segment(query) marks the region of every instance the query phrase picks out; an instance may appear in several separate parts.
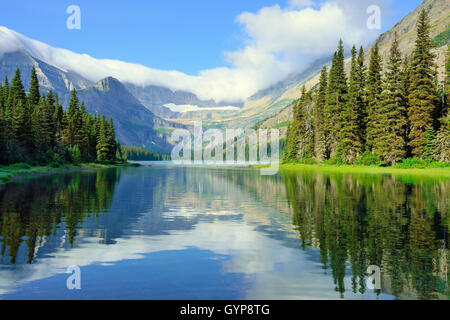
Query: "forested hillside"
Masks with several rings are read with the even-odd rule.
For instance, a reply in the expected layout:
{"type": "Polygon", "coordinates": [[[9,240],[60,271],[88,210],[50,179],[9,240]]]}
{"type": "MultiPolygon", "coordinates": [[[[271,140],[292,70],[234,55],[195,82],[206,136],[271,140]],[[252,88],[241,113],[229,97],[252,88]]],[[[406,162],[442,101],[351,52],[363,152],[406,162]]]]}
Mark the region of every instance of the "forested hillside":
{"type": "Polygon", "coordinates": [[[34,164],[54,164],[90,162],[109,162],[121,159],[120,146],[116,139],[114,125],[112,119],[108,121],[105,117],[98,114],[91,115],[86,112],[84,102],[80,104],[75,88],[72,92],[68,110],[64,110],[59,98],[50,91],[47,95],[40,93],[38,79],[34,67],[31,74],[30,88],[29,93],[25,92],[19,70],[18,68],[10,85],[7,76],[3,85],[0,83],[0,164],[5,165],[21,162],[26,162],[34,164]]]}
{"type": "Polygon", "coordinates": [[[424,9],[418,18],[415,46],[411,56],[404,56],[400,49],[397,35],[395,35],[387,60],[381,57],[377,43],[371,50],[369,66],[364,65],[365,54],[362,47],[358,51],[354,45],[352,49],[351,69],[348,76],[345,70],[343,45],[341,41],[332,61],[331,69],[323,68],[319,85],[308,93],[304,87],[301,98],[294,108],[294,119],[288,131],[284,162],[326,161],[334,163],[396,165],[408,158],[446,162],[450,162],[450,121],[447,99],[449,93],[450,57],[450,48],[448,53],[445,85],[438,80],[436,57],[432,50],[434,46],[430,33],[430,26],[428,14],[424,9]]]}

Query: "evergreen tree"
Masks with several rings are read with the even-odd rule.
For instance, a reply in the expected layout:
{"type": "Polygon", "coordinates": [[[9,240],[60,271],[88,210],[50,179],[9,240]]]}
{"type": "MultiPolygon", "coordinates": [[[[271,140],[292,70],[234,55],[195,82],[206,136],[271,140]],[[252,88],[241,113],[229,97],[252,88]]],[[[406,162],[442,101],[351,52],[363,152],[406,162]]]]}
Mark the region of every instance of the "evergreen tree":
{"type": "Polygon", "coordinates": [[[408,158],[411,154],[411,149],[409,146],[409,141],[410,127],[411,127],[408,114],[409,114],[409,97],[411,82],[411,60],[409,56],[405,56],[403,63],[401,74],[402,77],[401,82],[401,92],[402,102],[401,100],[402,111],[405,113],[401,116],[406,119],[406,125],[405,130],[403,134],[403,140],[407,143],[406,150],[406,155],[408,158]]]}
{"type": "Polygon", "coordinates": [[[346,103],[341,113],[340,127],[338,135],[339,142],[338,143],[338,152],[340,155],[342,160],[347,163],[351,163],[362,154],[363,148],[363,144],[360,139],[361,135],[359,131],[360,128],[359,123],[359,103],[358,98],[360,98],[360,88],[357,79],[357,71],[358,67],[357,56],[357,51],[354,45],[351,51],[352,55],[348,94],[346,103]]]}
{"type": "Polygon", "coordinates": [[[430,28],[428,19],[428,15],[424,9],[420,15],[417,28],[417,38],[412,56],[411,75],[411,82],[409,98],[409,118],[411,126],[409,137],[409,143],[413,155],[420,158],[423,158],[427,141],[426,130],[433,127],[434,121],[432,116],[435,110],[437,98],[437,94],[434,86],[435,70],[434,60],[435,56],[431,51],[433,47],[430,35],[430,28]]]}
{"type": "Polygon", "coordinates": [[[357,89],[356,98],[356,109],[358,117],[358,124],[359,138],[361,142],[364,146],[365,140],[366,130],[366,126],[365,121],[367,116],[367,112],[366,89],[366,67],[364,63],[364,50],[361,45],[359,52],[356,64],[356,69],[354,79],[354,84],[357,89]]]}
{"type": "Polygon", "coordinates": [[[299,160],[299,139],[301,122],[303,121],[303,116],[304,116],[302,108],[303,101],[306,99],[306,91],[305,87],[302,87],[302,91],[300,99],[294,104],[293,115],[293,120],[288,129],[286,147],[285,146],[284,163],[294,162],[299,160]]]}
{"type": "Polygon", "coordinates": [[[382,59],[379,53],[379,45],[377,41],[371,52],[371,56],[369,65],[369,69],[367,77],[367,94],[368,108],[366,122],[366,149],[369,151],[373,151],[374,141],[376,137],[382,134],[381,129],[379,116],[380,116],[379,110],[382,90],[382,59]]]}
{"type": "Polygon", "coordinates": [[[13,78],[10,90],[10,99],[12,104],[11,105],[13,109],[15,105],[19,103],[19,100],[23,106],[26,102],[26,96],[21,78],[20,71],[21,70],[17,69],[13,78]]]}
{"type": "Polygon", "coordinates": [[[319,161],[326,159],[327,155],[326,153],[327,139],[324,126],[324,112],[326,104],[326,99],[328,83],[328,74],[327,67],[324,67],[321,72],[320,80],[319,85],[318,92],[316,96],[315,107],[315,124],[314,128],[315,132],[315,149],[316,159],[319,161]]]}
{"type": "Polygon", "coordinates": [[[69,118],[73,119],[75,117],[79,110],[79,102],[76,89],[73,89],[71,93],[71,96],[68,109],[68,114],[69,118]]]}
{"type": "Polygon", "coordinates": [[[115,131],[114,127],[113,120],[111,117],[108,126],[107,137],[109,148],[109,155],[108,160],[113,161],[115,160],[116,156],[117,148],[115,135],[115,131]]]}
{"type": "MultiPolygon", "coordinates": [[[[450,111],[448,107],[443,110],[446,110],[446,115],[441,121],[441,127],[437,135],[435,143],[436,144],[435,157],[436,161],[450,162],[450,111]]],[[[450,94],[450,45],[448,45],[447,59],[446,64],[446,76],[444,90],[444,102],[448,105],[448,98],[450,94]]]]}
{"type": "Polygon", "coordinates": [[[28,98],[29,103],[33,106],[37,106],[39,104],[40,100],[39,84],[37,75],[35,67],[33,66],[31,73],[31,77],[29,93],[28,98]]]}
{"type": "Polygon", "coordinates": [[[432,127],[428,127],[425,132],[426,139],[426,143],[424,149],[423,158],[432,160],[435,156],[436,146],[436,135],[434,130],[432,127]]]}
{"type": "Polygon", "coordinates": [[[18,161],[22,161],[26,159],[30,154],[29,150],[29,146],[33,143],[29,125],[28,113],[27,109],[22,100],[18,100],[18,102],[15,106],[13,110],[12,123],[12,137],[15,148],[15,154],[11,156],[18,161]]]}
{"type": "Polygon", "coordinates": [[[403,104],[404,100],[402,88],[402,58],[397,38],[396,33],[390,52],[387,68],[386,77],[383,86],[383,92],[381,98],[379,111],[379,117],[380,121],[378,130],[376,130],[377,134],[374,138],[374,152],[384,158],[385,162],[391,165],[395,165],[406,157],[406,152],[405,129],[407,125],[406,110],[403,104]]]}
{"type": "Polygon", "coordinates": [[[342,40],[340,40],[337,52],[335,53],[330,71],[327,95],[327,101],[325,113],[326,118],[325,127],[325,132],[329,138],[328,140],[329,144],[327,147],[327,153],[332,157],[336,156],[338,144],[338,137],[340,125],[340,117],[344,109],[348,89],[347,86],[347,80],[344,68],[344,49],[342,40]]]}
{"type": "Polygon", "coordinates": [[[100,127],[98,140],[97,145],[97,160],[100,162],[105,162],[108,160],[110,149],[110,147],[108,143],[108,124],[103,115],[100,122],[100,127]]]}

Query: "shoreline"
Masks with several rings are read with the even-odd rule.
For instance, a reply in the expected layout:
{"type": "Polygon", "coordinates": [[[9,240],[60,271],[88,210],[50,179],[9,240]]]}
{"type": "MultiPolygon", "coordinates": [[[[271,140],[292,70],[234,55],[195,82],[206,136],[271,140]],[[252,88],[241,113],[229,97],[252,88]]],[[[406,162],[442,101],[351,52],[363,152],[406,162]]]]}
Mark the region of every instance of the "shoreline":
{"type": "Polygon", "coordinates": [[[85,163],[78,165],[69,164],[60,167],[42,166],[30,166],[26,164],[16,164],[8,166],[0,167],[0,184],[7,184],[7,183],[29,177],[47,175],[61,173],[81,171],[94,170],[106,169],[122,167],[135,167],[140,166],[139,164],[126,162],[128,163],[103,164],[95,163],[85,163]]]}
{"type": "MultiPolygon", "coordinates": [[[[365,166],[339,165],[325,165],[317,164],[319,165],[296,164],[280,164],[280,170],[285,171],[322,171],[326,172],[349,173],[372,174],[388,174],[421,175],[433,175],[444,176],[450,178],[450,167],[446,168],[410,168],[406,169],[402,168],[385,167],[365,166]]],[[[253,168],[265,168],[265,165],[258,165],[253,168]]]]}

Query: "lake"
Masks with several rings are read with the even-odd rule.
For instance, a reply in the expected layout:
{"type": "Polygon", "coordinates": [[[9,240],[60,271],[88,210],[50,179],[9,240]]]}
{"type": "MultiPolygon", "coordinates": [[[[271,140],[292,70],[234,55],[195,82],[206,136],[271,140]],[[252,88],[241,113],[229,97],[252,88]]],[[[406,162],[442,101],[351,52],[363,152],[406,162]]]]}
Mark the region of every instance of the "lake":
{"type": "Polygon", "coordinates": [[[258,169],[233,167],[183,167],[166,164],[147,166],[64,173],[24,179],[0,186],[0,299],[318,299],[446,299],[450,297],[448,286],[450,191],[450,179],[446,177],[379,174],[356,174],[308,170],[302,171],[283,171],[273,176],[262,176],[258,169]],[[72,274],[66,272],[71,266],[79,266],[80,289],[69,290],[67,283],[72,274]],[[380,269],[379,287],[367,276],[368,266],[376,266],[380,269]]]}

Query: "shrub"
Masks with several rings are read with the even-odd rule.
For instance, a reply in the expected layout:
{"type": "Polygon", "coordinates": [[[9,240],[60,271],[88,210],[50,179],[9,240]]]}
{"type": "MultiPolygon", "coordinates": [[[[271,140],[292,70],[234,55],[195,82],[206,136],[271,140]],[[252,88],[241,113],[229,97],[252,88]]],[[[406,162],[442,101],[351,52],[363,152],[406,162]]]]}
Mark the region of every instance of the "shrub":
{"type": "Polygon", "coordinates": [[[68,152],[71,163],[72,162],[75,164],[80,164],[81,162],[81,153],[79,149],[78,145],[74,145],[76,146],[70,147],[68,148],[68,152]]]}
{"type": "Polygon", "coordinates": [[[384,163],[383,162],[380,156],[376,154],[366,151],[363,155],[354,161],[355,166],[356,165],[367,166],[380,166],[384,163]]]}
{"type": "Polygon", "coordinates": [[[344,163],[341,158],[342,157],[337,156],[335,157],[334,157],[324,161],[323,163],[329,165],[343,165],[344,163]]]}
{"type": "Polygon", "coordinates": [[[15,169],[31,169],[31,166],[29,164],[25,163],[18,163],[11,165],[10,168],[15,169]]]}
{"type": "Polygon", "coordinates": [[[409,169],[416,169],[414,168],[420,169],[432,167],[433,164],[435,164],[433,160],[429,159],[424,160],[419,158],[408,158],[399,163],[395,166],[396,168],[409,169]]]}

